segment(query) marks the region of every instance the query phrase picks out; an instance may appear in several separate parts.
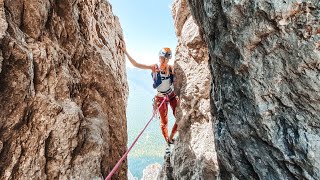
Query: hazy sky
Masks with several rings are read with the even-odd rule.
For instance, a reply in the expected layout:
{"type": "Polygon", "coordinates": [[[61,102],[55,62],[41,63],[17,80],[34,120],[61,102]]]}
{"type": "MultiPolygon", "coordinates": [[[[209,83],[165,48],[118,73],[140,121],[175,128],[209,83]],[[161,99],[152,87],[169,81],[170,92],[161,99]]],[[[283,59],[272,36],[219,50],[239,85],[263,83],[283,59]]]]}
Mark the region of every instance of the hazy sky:
{"type": "MultiPolygon", "coordinates": [[[[170,47],[174,55],[176,45],[177,41],[174,28],[173,19],[171,13],[171,8],[172,0],[109,0],[114,14],[119,17],[120,22],[123,32],[127,48],[127,50],[132,57],[140,63],[151,64],[158,63],[158,54],[159,50],[163,47],[170,47]]],[[[127,66],[129,67],[132,65],[127,60],[127,66]]],[[[171,59],[170,64],[173,63],[171,59]]]]}

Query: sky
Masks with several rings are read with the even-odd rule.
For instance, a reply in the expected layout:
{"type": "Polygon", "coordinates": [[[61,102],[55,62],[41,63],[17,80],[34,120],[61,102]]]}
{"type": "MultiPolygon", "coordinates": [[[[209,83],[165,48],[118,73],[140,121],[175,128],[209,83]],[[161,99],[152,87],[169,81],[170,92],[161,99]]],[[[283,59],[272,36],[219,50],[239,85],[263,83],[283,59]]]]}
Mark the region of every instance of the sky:
{"type": "MultiPolygon", "coordinates": [[[[119,17],[120,24],[122,28],[127,49],[128,52],[137,62],[145,64],[153,64],[159,62],[158,53],[162,47],[167,47],[171,48],[174,60],[174,54],[177,42],[171,10],[172,0],[108,0],[112,6],[113,14],[119,17]]],[[[126,65],[129,67],[133,67],[127,59],[126,65]]],[[[168,64],[173,64],[172,60],[168,64]]]]}

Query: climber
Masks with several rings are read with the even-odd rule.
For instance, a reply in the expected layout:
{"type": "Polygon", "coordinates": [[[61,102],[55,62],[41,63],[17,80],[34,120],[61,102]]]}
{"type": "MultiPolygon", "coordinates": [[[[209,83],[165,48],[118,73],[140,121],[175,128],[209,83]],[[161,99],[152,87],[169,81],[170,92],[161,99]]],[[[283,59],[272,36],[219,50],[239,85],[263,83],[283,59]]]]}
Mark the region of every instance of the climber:
{"type": "Polygon", "coordinates": [[[157,93],[154,98],[155,102],[158,107],[165,97],[167,97],[167,102],[162,105],[159,109],[160,117],[160,126],[164,137],[168,145],[173,144],[174,142],[174,136],[177,131],[177,124],[175,123],[172,129],[170,136],[168,136],[168,103],[170,103],[171,108],[174,116],[175,116],[176,108],[179,100],[177,95],[175,93],[173,87],[174,67],[168,64],[169,59],[171,59],[172,55],[170,48],[162,48],[159,53],[159,60],[160,64],[153,64],[149,65],[141,64],[135,61],[128,53],[123,42],[122,44],[121,42],[120,47],[124,53],[128,58],[132,65],[138,68],[144,69],[148,69],[152,71],[152,76],[154,81],[153,88],[157,89],[157,93]]]}

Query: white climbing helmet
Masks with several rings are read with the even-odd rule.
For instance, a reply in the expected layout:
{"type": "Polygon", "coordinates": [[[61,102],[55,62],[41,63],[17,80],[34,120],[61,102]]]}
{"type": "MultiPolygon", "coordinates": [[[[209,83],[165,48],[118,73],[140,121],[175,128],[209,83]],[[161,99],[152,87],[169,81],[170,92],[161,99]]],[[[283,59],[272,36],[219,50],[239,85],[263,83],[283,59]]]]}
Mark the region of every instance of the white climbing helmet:
{"type": "Polygon", "coordinates": [[[164,47],[166,48],[162,48],[159,53],[159,57],[162,57],[170,59],[172,58],[172,54],[170,48],[164,47]]]}

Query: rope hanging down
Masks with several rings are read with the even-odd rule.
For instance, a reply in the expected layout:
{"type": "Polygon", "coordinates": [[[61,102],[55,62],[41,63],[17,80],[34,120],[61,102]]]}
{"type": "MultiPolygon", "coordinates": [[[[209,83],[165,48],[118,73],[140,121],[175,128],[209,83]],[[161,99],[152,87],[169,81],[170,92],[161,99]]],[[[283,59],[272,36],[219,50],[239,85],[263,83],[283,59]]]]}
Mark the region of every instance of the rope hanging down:
{"type": "Polygon", "coordinates": [[[117,163],[109,174],[106,178],[105,180],[110,180],[112,176],[117,170],[121,164],[123,160],[127,157],[127,155],[133,147],[144,131],[150,123],[154,117],[156,113],[163,104],[167,99],[166,95],[164,99],[165,100],[163,100],[158,108],[154,111],[152,116],[148,122],[137,137],[132,144],[125,153],[122,157],[117,163]]]}

